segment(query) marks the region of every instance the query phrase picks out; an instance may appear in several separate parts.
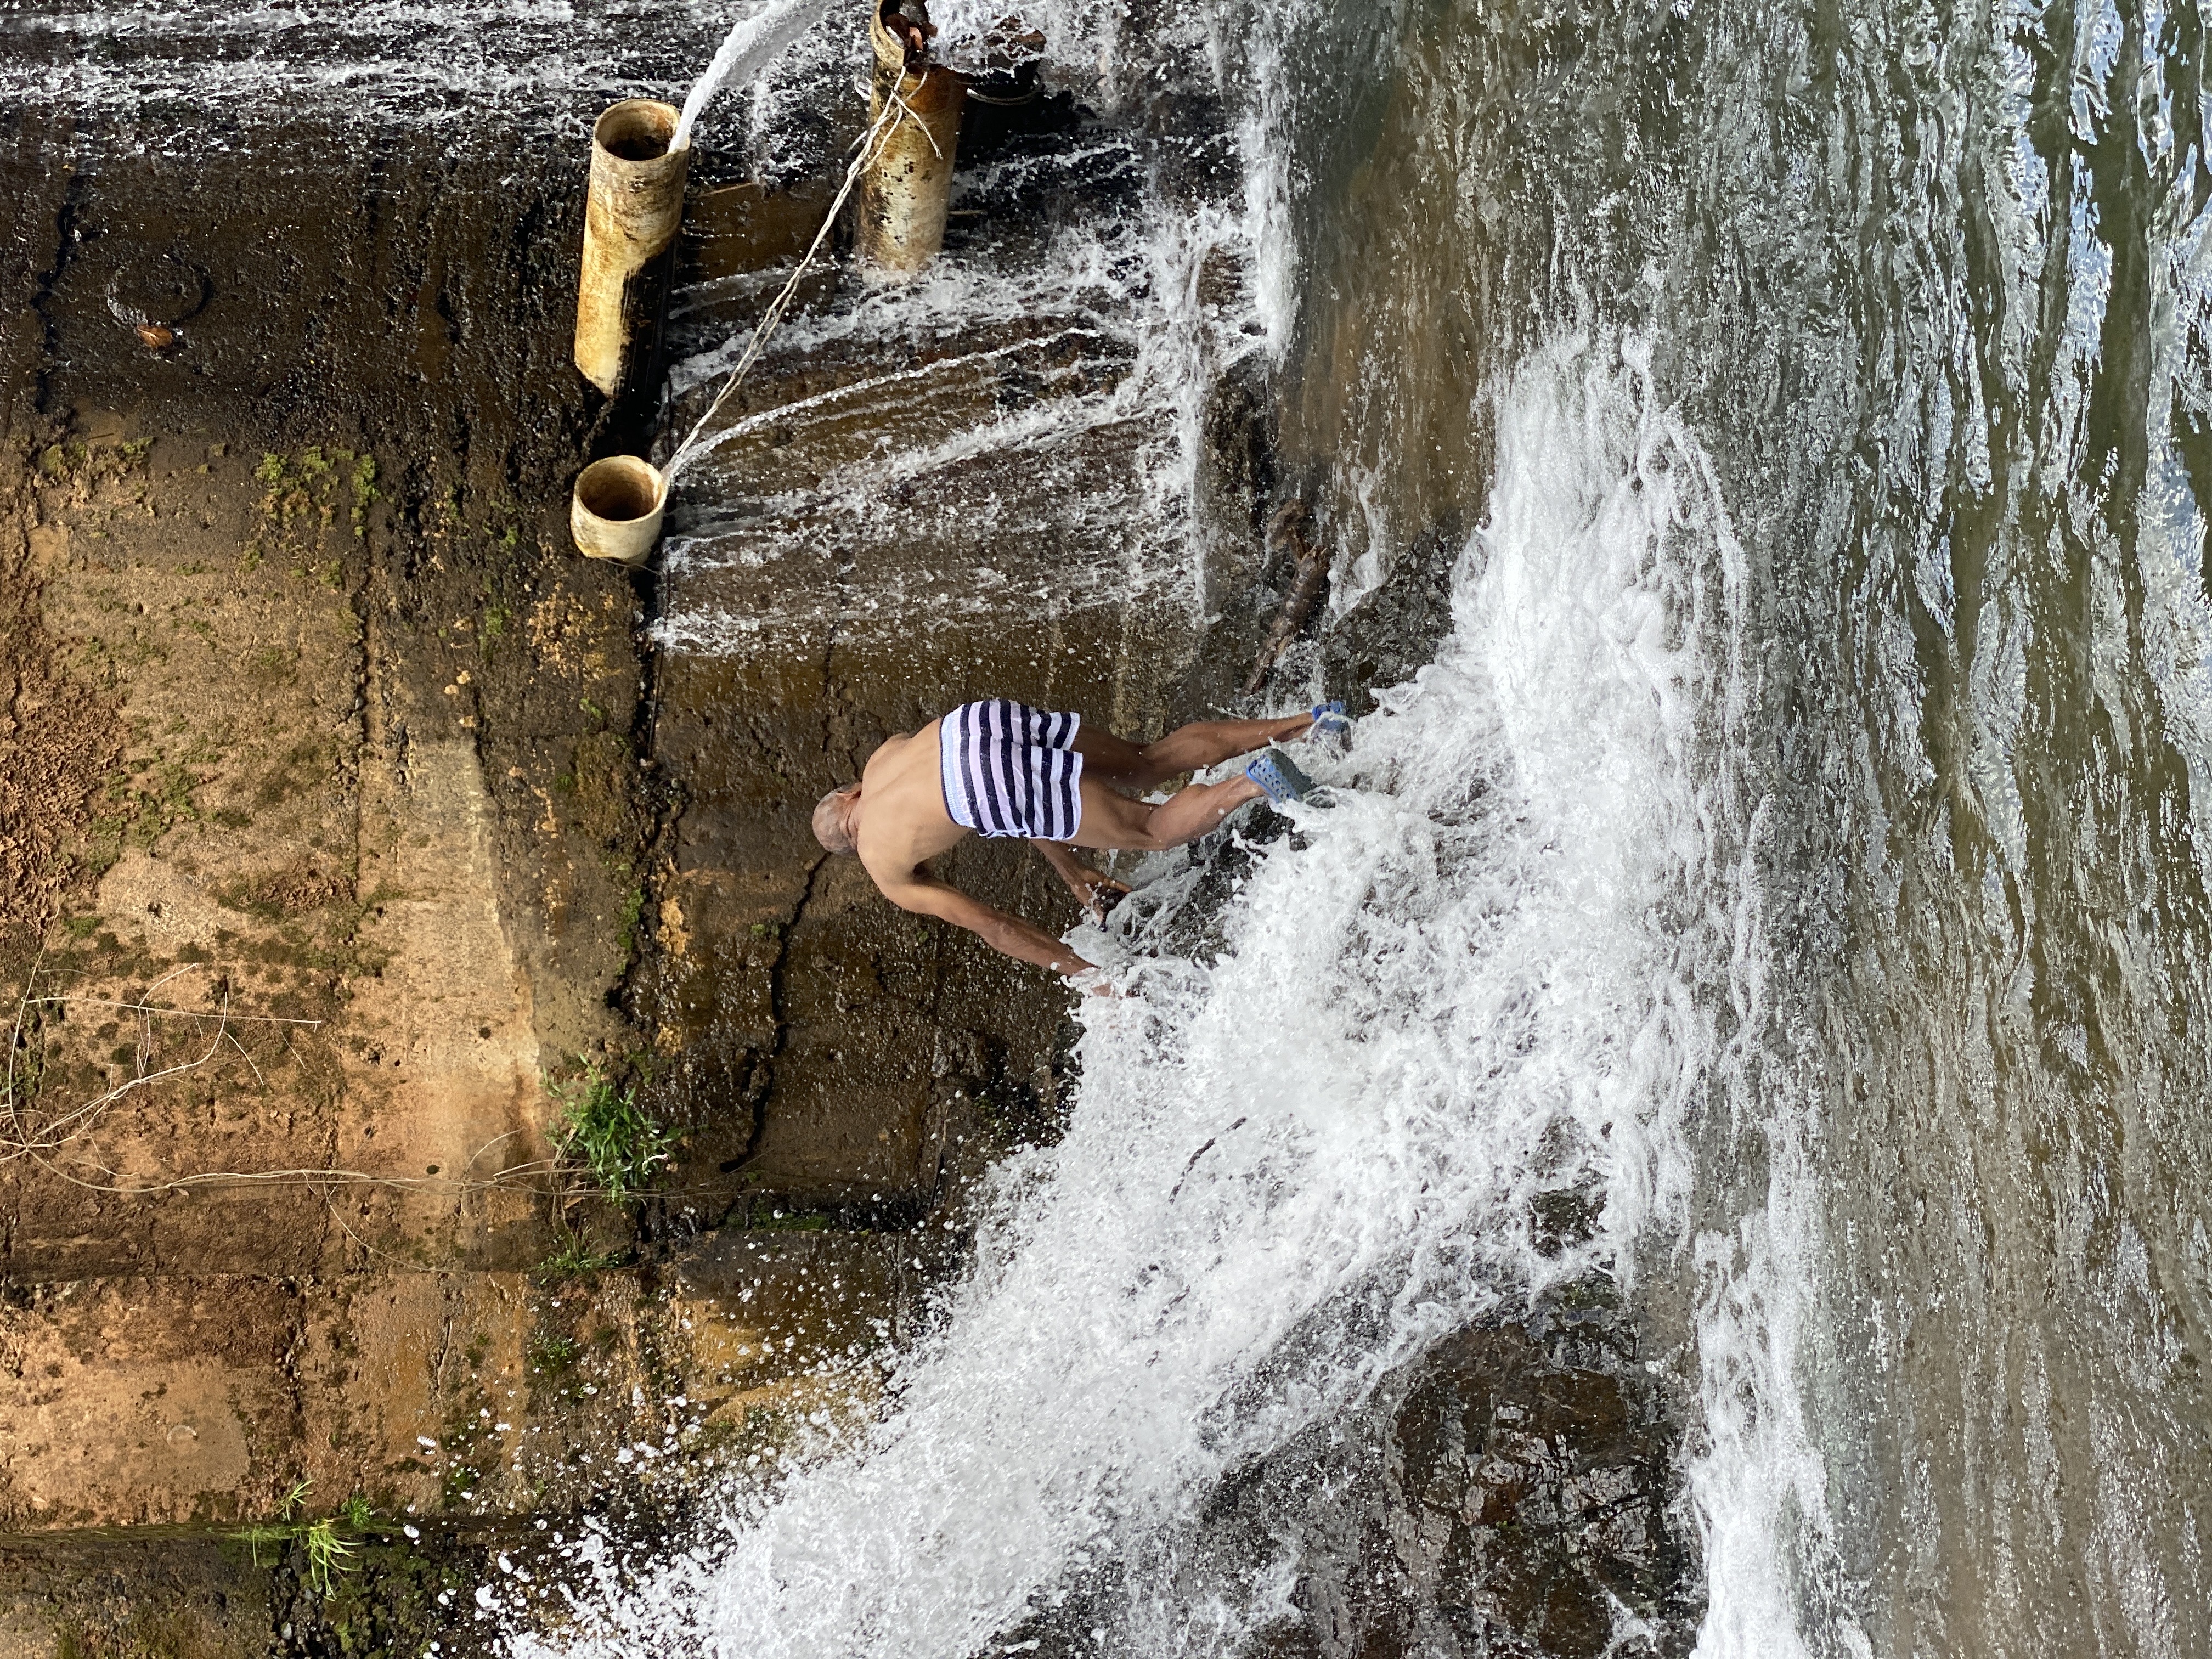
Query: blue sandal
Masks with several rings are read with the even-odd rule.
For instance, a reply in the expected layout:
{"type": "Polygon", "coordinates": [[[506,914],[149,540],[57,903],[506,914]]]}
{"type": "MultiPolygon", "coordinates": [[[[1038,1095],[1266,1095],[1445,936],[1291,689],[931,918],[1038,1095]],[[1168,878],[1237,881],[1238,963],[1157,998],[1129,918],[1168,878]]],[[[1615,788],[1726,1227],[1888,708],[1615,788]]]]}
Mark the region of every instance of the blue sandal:
{"type": "Polygon", "coordinates": [[[1269,748],[1247,765],[1244,775],[1261,787],[1273,804],[1279,805],[1287,800],[1304,801],[1315,785],[1279,749],[1269,748]]]}
{"type": "Polygon", "coordinates": [[[1340,743],[1347,739],[1352,725],[1341,700],[1334,700],[1312,706],[1310,712],[1314,720],[1306,735],[1313,739],[1340,743]]]}

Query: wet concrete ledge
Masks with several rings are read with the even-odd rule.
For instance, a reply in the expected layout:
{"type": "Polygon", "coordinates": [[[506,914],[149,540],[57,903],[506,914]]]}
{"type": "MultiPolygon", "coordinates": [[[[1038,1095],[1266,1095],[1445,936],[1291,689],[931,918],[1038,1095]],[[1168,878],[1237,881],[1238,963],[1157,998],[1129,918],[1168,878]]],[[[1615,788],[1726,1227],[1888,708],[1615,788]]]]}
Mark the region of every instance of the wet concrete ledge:
{"type": "MultiPolygon", "coordinates": [[[[11,316],[0,485],[10,880],[0,905],[0,969],[27,1003],[17,1155],[0,1163],[1,1533],[91,1538],[87,1528],[238,1528],[270,1518],[301,1478],[321,1514],[356,1497],[386,1519],[569,1514],[650,1486],[635,1442],[681,1452],[769,1433],[823,1350],[801,1339],[840,1316],[810,1273],[866,1290],[866,1349],[884,1343],[958,1236],[902,1237],[1006,1137],[1049,1127],[1066,992],[960,939],[921,939],[803,839],[810,795],[933,695],[889,665],[860,665],[826,698],[771,661],[733,690],[717,669],[659,686],[636,632],[658,602],[652,580],[575,558],[561,520],[568,471],[607,437],[603,412],[566,361],[579,162],[550,146],[469,159],[423,145],[298,143],[307,172],[271,192],[268,159],[227,153],[194,162],[71,150],[19,133],[0,181],[19,207],[0,270],[11,316]],[[643,1209],[548,1197],[549,1078],[591,1067],[634,1082],[684,1139],[675,1164],[643,1209]],[[114,303],[144,289],[149,252],[206,290],[154,350],[114,303]],[[704,1266],[723,1247],[769,1252],[751,1282],[719,1285],[704,1266]],[[772,1310],[784,1357],[769,1363],[763,1313],[772,1310]],[[733,706],[773,724],[731,729],[733,706]]],[[[966,875],[993,897],[1065,922],[1033,872],[983,863],[966,875]]],[[[1086,695],[1015,667],[1017,696],[1086,695]]]]}
{"type": "MultiPolygon", "coordinates": [[[[608,432],[567,358],[580,159],[551,145],[459,158],[408,139],[302,146],[313,168],[273,195],[252,156],[77,166],[20,132],[0,184],[21,207],[0,261],[8,315],[0,626],[11,756],[0,958],[11,986],[131,1005],[157,985],[195,1020],[81,1002],[36,1021],[43,1082],[62,1103],[98,1098],[154,1059],[188,1060],[228,1009],[214,1060],[117,1101],[44,1156],[0,1163],[0,1534],[19,1574],[0,1629],[24,1653],[392,1650],[429,1630],[466,1651],[473,1620],[436,1598],[489,1580],[491,1544],[611,1504],[676,1502],[688,1462],[775,1443],[838,1354],[837,1398],[866,1402],[871,1365],[957,1255],[962,1179],[1007,1142],[1050,1131],[1066,1081],[1063,989],[888,908],[805,836],[805,809],[883,737],[968,696],[1005,691],[1151,731],[1227,701],[1279,578],[1251,534],[1270,485],[1266,388],[1227,376],[1208,429],[1210,510],[1235,524],[1217,580],[1237,599],[1211,629],[1125,597],[1017,633],[994,603],[917,637],[852,624],[849,598],[975,566],[1062,563],[1082,545],[983,546],[947,511],[917,545],[844,545],[775,575],[842,601],[742,654],[653,658],[637,635],[665,599],[652,580],[576,560],[562,526],[568,472],[608,432]],[[641,1207],[555,1200],[529,1166],[549,1154],[546,1079],[588,1065],[629,1080],[684,1138],[677,1164],[641,1207]],[[359,1496],[376,1550],[404,1516],[433,1546],[376,1559],[335,1603],[303,1590],[300,1558],[240,1563],[236,1533],[276,1516],[302,1476],[316,1515],[359,1496]],[[210,296],[158,356],[116,316],[108,291],[147,248],[206,269],[210,296]],[[121,1193],[205,1172],[286,1170],[374,1175],[121,1193]]],[[[828,353],[772,368],[738,415],[775,415],[744,460],[802,498],[885,406],[821,398],[865,376],[828,353]]],[[[1042,324],[1030,341],[945,339],[908,365],[942,377],[938,436],[1020,397],[1088,396],[1117,367],[1042,324]]],[[[1417,660],[1440,627],[1432,558],[1343,637],[1346,672],[1417,660]]],[[[1578,1383],[1607,1444],[1589,1455],[1652,1502],[1668,1479],[1648,1394],[1578,1383]]],[[[1502,1370],[1550,1387],[1510,1334],[1463,1344],[1389,1408],[1474,1398],[1502,1370]]],[[[1032,859],[968,847],[951,873],[988,898],[1058,926],[1073,916],[1032,859]]],[[[1454,1497],[1430,1559],[1428,1595],[1482,1555],[1512,1516],[1454,1497]]],[[[988,454],[917,487],[922,507],[1025,483],[988,454]]],[[[717,231],[726,263],[757,225],[763,258],[788,241],[788,204],[763,198],[717,231]]],[[[1540,1650],[1590,1653],[1586,1584],[1540,1650]]],[[[1137,434],[1106,432],[1073,461],[1109,478],[1137,434]]],[[[1372,1651],[1410,1638],[1376,1611],[1372,1651]]],[[[1372,1494],[1378,1514],[1413,1503],[1402,1484],[1372,1494]]],[[[747,576],[703,576],[742,604],[747,576]]]]}

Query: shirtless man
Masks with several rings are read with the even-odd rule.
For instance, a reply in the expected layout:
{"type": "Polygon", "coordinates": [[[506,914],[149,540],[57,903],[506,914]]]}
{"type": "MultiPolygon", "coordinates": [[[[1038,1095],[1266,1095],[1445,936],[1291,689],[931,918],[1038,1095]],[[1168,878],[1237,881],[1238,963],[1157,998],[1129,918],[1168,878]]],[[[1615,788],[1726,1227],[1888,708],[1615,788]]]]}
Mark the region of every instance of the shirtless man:
{"type": "Polygon", "coordinates": [[[1340,703],[1279,719],[1202,722],[1185,726],[1143,748],[1088,726],[1073,713],[1048,713],[1001,698],[963,705],[912,734],[889,738],[867,760],[860,781],[825,794],[812,816],[816,836],[830,853],[855,853],[885,896],[899,907],[969,928],[1000,952],[1072,976],[1097,970],[1043,930],[975,899],[933,875],[927,863],[968,835],[1029,838],[1083,903],[1097,917],[1127,886],[1085,866],[1069,849],[1156,850],[1182,845],[1212,830],[1237,808],[1264,794],[1279,799],[1302,793],[1305,780],[1280,757],[1266,755],[1231,779],[1184,788],[1162,804],[1150,805],[1124,794],[1305,732],[1317,724],[1340,732],[1346,725],[1340,703]]]}

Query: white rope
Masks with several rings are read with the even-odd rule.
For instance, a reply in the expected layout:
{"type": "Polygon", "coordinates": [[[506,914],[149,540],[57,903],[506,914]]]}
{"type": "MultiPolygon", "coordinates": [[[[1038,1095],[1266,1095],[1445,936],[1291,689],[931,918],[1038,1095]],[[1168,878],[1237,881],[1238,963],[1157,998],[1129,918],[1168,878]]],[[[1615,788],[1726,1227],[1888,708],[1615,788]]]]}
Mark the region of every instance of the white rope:
{"type": "MultiPolygon", "coordinates": [[[[886,94],[890,101],[907,115],[913,118],[938,160],[943,161],[945,156],[926,124],[905,102],[896,83],[886,94]]],[[[903,72],[899,80],[902,84],[903,72]]]]}
{"type": "Polygon", "coordinates": [[[738,362],[708,406],[670,456],[663,470],[663,498],[672,489],[677,477],[698,447],[706,428],[760,356],[832,228],[841,210],[862,174],[880,158],[902,122],[911,118],[942,159],[926,124],[904,100],[896,82],[887,94],[885,107],[857,143],[858,151],[822,224],[790,279],[763,314],[738,362]]]}

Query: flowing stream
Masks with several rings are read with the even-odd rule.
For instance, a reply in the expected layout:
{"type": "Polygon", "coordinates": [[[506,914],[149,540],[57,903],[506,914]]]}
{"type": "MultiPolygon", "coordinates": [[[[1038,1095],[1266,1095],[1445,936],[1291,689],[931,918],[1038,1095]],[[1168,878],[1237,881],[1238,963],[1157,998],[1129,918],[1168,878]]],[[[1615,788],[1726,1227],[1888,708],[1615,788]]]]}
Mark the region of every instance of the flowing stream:
{"type": "MultiPolygon", "coordinates": [[[[1432,664],[1379,695],[1347,754],[1312,757],[1339,799],[1257,848],[1212,951],[1189,947],[1188,875],[1171,860],[1098,950],[1133,994],[1085,1006],[1081,1092],[1066,1139],[1001,1167],[983,1204],[975,1263],[895,1376],[889,1409],[767,1491],[747,1487],[651,1572],[588,1587],[565,1651],[961,1658],[1042,1618],[1105,1655],[1261,1652],[1291,1607],[1287,1556],[1196,1565],[1222,1483],[1301,1434],[1354,1419],[1385,1376],[1446,1335],[1608,1267],[1686,1403],[1680,1520],[1702,1559],[1705,1656],[2210,1653],[2212,1120],[2205,1059],[2212,995],[2212,618],[2203,495],[2212,487],[2212,279],[2203,15],[2189,5],[1576,3],[1500,9],[1479,0],[1150,0],[1032,8],[1057,69],[1111,123],[1213,121],[1235,141],[1236,179],[1212,199],[1150,186],[1107,258],[1064,240],[1067,285],[1106,289],[1139,372],[1113,395],[1188,434],[1224,349],[1270,377],[1282,456],[1338,543],[1337,621],[1426,546],[1446,549],[1452,616],[1432,664]],[[1239,272],[1224,348],[1196,350],[1175,283],[1224,249],[1239,272]],[[1595,1236],[1559,1255],[1530,1246],[1531,1200],[1564,1187],[1603,1196],[1595,1236]]],[[[445,123],[490,94],[570,123],[601,89],[679,93],[731,21],[708,6],[380,4],[0,9],[9,94],[158,125],[180,98],[222,116],[264,98],[378,99],[403,118],[445,123]]],[[[1198,520],[1185,453],[1164,441],[1131,489],[1134,581],[1206,605],[1177,551],[1198,520]]],[[[1022,282],[957,270],[862,307],[908,319],[1022,282]]],[[[677,611],[671,648],[726,648],[726,618],[677,611]]],[[[748,118],[771,143],[780,94],[763,88],[748,118]]],[[[1003,8],[945,3],[948,35],[1003,8]]],[[[848,54],[832,31],[793,52],[848,54]]]]}
{"type": "MultiPolygon", "coordinates": [[[[1005,1170],[975,1272],[899,1379],[896,1410],[672,1573],[609,1605],[635,1640],[676,1624],[728,1654],[968,1653],[1056,1601],[1083,1605],[1102,1651],[1238,1651],[1285,1610],[1287,1563],[1189,1573],[1208,1498],[1231,1469],[1356,1407],[1392,1364],[1578,1267],[1528,1249],[1525,1206],[1540,1186],[1594,1182],[1607,1200],[1587,1257],[1613,1261],[1692,1395],[1683,1514],[1702,1546],[1705,1654],[2205,1652],[2206,1170],[2205,531],[2195,490],[2210,484],[2201,19],[2187,9],[2047,9],[1338,7],[1304,3],[1048,19],[1059,51],[1112,65],[1099,95],[1137,100],[1148,74],[1197,76],[1242,133],[1246,301],[1285,394],[1285,446],[1334,506],[1342,611],[1426,534],[1458,546],[1449,639],[1336,763],[1343,801],[1260,857],[1210,967],[1122,939],[1137,1001],[1088,1011],[1083,1093],[1067,1140],[1005,1170]]],[[[1150,233],[1189,234],[1168,203],[1150,233]]]]}

